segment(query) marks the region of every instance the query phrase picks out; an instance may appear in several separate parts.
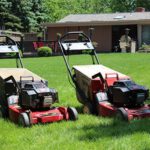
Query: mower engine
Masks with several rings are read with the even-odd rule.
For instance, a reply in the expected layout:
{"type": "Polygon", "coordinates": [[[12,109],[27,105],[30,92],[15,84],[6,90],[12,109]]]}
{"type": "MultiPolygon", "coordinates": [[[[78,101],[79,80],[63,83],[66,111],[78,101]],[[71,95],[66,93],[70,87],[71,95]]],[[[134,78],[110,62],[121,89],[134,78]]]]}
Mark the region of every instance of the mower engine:
{"type": "Polygon", "coordinates": [[[130,80],[119,80],[115,82],[114,83],[112,87],[110,87],[111,94],[110,94],[112,98],[114,104],[118,105],[119,106],[125,106],[132,107],[139,106],[143,105],[145,100],[148,98],[149,94],[149,90],[146,88],[142,86],[137,84],[130,80]]]}
{"type": "Polygon", "coordinates": [[[31,109],[38,109],[49,108],[54,102],[58,101],[58,94],[56,90],[55,89],[51,89],[46,86],[45,83],[41,82],[37,81],[39,82],[32,81],[34,82],[25,83],[23,88],[21,90],[19,96],[19,104],[22,108],[31,109]]]}

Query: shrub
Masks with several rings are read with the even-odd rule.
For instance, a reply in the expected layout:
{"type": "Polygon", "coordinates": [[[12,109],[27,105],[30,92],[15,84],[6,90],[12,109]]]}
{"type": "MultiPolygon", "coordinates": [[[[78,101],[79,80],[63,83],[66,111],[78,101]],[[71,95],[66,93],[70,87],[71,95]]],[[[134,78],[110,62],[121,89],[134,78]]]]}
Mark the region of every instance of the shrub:
{"type": "Polygon", "coordinates": [[[49,47],[46,46],[38,48],[37,52],[38,50],[38,56],[42,57],[46,56],[50,56],[52,53],[52,49],[49,47]]]}
{"type": "Polygon", "coordinates": [[[150,45],[144,43],[139,49],[140,50],[148,50],[149,52],[150,48],[150,45]]]}

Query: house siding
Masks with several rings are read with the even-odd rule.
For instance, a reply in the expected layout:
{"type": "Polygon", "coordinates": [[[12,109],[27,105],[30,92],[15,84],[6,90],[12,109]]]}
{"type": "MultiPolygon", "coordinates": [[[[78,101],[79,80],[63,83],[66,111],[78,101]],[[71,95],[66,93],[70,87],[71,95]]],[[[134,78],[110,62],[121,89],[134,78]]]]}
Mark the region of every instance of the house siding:
{"type": "MultiPolygon", "coordinates": [[[[112,27],[110,26],[94,26],[92,27],[96,30],[93,31],[92,41],[97,43],[98,44],[96,48],[97,52],[110,52],[112,49],[112,27]]],[[[54,41],[58,40],[57,39],[57,33],[59,33],[63,35],[64,34],[67,32],[72,31],[78,31],[78,30],[82,31],[86,34],[88,35],[89,33],[89,28],[91,27],[87,26],[77,26],[73,27],[48,27],[47,32],[47,40],[54,41]]]]}

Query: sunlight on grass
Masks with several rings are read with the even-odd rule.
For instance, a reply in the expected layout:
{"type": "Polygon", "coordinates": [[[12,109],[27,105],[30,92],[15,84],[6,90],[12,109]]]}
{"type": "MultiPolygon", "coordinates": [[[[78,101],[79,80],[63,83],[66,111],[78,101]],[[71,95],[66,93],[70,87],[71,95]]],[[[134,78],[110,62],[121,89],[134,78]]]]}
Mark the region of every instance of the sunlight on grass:
{"type": "MultiPolygon", "coordinates": [[[[29,128],[21,128],[7,120],[0,119],[0,150],[12,149],[21,150],[35,149],[38,150],[45,149],[49,150],[51,149],[66,150],[83,149],[95,150],[97,149],[104,150],[108,149],[113,150],[119,150],[126,149],[131,150],[136,149],[134,150],[150,149],[150,119],[140,120],[135,120],[130,123],[117,122],[112,118],[105,118],[89,115],[79,114],[79,120],[75,122],[69,121],[64,121],[56,123],[41,125],[36,125],[29,128]]],[[[69,84],[68,79],[66,68],[63,61],[63,57],[50,57],[46,58],[27,58],[23,59],[25,67],[49,81],[49,87],[53,87],[57,89],[59,93],[60,102],[54,105],[63,106],[73,106],[79,109],[81,113],[82,106],[76,99],[75,91],[73,87],[69,84]]],[[[140,84],[144,85],[150,88],[150,54],[102,54],[98,55],[102,64],[128,75],[135,81],[140,84]]],[[[90,64],[91,62],[89,56],[71,56],[70,61],[70,65],[77,64],[90,64]]],[[[2,59],[0,62],[0,67],[15,67],[15,61],[12,59],[2,59]]]]}

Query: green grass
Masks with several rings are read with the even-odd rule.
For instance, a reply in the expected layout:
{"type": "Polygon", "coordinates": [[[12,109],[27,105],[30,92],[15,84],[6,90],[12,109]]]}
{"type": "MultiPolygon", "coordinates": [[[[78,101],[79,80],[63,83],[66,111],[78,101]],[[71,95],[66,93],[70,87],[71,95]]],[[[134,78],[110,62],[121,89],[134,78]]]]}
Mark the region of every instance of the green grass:
{"type": "MultiPolygon", "coordinates": [[[[0,118],[0,150],[6,149],[27,150],[37,149],[42,150],[58,149],[63,150],[90,149],[94,150],[98,149],[103,150],[107,149],[114,150],[134,150],[145,150],[150,149],[150,119],[139,120],[135,120],[130,123],[117,122],[112,118],[105,118],[89,115],[84,115],[80,113],[79,116],[79,120],[75,122],[67,121],[69,122],[64,121],[57,123],[48,124],[44,125],[36,125],[31,128],[25,128],[19,127],[9,121],[4,120],[0,118]]],[[[62,57],[51,57],[47,58],[27,58],[23,60],[25,65],[25,67],[49,81],[49,87],[53,87],[57,89],[59,93],[59,97],[60,101],[59,105],[68,106],[73,106],[81,110],[82,106],[76,99],[75,92],[73,88],[70,85],[68,81],[67,73],[62,57]]],[[[101,63],[116,70],[128,75],[135,81],[140,84],[144,85],[150,88],[150,54],[103,54],[99,56],[101,63]]],[[[70,59],[72,64],[87,64],[91,62],[88,56],[72,56],[70,59]]],[[[12,59],[4,59],[0,61],[0,67],[15,67],[15,61],[12,59]]]]}

